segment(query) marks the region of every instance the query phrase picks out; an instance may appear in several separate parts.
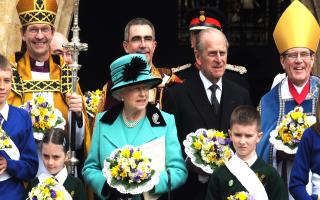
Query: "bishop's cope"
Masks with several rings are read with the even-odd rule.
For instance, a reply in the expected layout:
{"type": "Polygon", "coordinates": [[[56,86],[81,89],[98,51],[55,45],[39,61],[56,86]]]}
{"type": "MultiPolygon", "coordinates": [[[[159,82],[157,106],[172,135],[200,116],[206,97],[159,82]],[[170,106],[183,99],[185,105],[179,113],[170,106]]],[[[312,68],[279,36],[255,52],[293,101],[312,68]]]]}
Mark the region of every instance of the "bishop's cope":
{"type": "MultiPolygon", "coordinates": [[[[315,53],[317,51],[320,35],[320,30],[318,22],[309,10],[299,0],[295,0],[290,5],[283,13],[278,21],[273,33],[274,40],[280,55],[280,62],[287,75],[287,76],[270,91],[263,96],[260,102],[259,107],[262,123],[263,138],[257,147],[257,154],[267,162],[273,165],[278,171],[282,177],[285,183],[289,183],[290,174],[294,158],[294,154],[286,154],[285,152],[275,149],[273,145],[269,142],[270,132],[276,129],[283,117],[297,106],[301,106],[305,114],[315,116],[316,112],[318,97],[320,83],[320,79],[316,76],[311,75],[315,59],[315,53]]],[[[289,199],[293,199],[290,195],[289,199]]]]}
{"type": "MultiPolygon", "coordinates": [[[[68,111],[75,112],[77,116],[76,141],[76,147],[79,148],[84,145],[86,151],[89,149],[91,138],[86,112],[83,101],[82,92],[78,83],[76,87],[76,93],[71,94],[72,88],[72,84],[71,69],[65,62],[61,56],[50,54],[50,44],[55,30],[54,26],[57,10],[57,5],[56,0],[19,0],[16,7],[21,24],[22,43],[21,52],[17,52],[10,57],[10,62],[13,67],[12,88],[8,98],[8,103],[17,106],[22,105],[39,95],[43,97],[55,108],[59,110],[62,114],[67,123],[65,128],[67,131],[70,126],[68,111]]],[[[39,167],[38,174],[46,171],[43,165],[39,167]]],[[[39,155],[40,163],[42,163],[40,153],[39,155]]]]}

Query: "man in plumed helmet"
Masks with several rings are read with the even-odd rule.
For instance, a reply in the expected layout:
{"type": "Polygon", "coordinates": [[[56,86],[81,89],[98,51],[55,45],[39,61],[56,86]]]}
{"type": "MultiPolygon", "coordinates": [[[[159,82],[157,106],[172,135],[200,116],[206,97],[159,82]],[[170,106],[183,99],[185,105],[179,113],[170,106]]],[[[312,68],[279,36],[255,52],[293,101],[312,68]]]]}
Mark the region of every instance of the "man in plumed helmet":
{"type": "MultiPolygon", "coordinates": [[[[291,135],[290,131],[282,130],[281,140],[273,140],[278,132],[277,126],[281,123],[284,116],[298,107],[303,108],[303,112],[309,116],[316,115],[320,81],[319,77],[313,76],[311,74],[315,59],[315,53],[318,47],[320,36],[320,28],[318,22],[309,10],[299,0],[294,0],[283,13],[278,21],[273,33],[273,36],[280,55],[280,62],[287,76],[281,81],[270,91],[263,96],[259,105],[261,115],[263,136],[260,142],[257,146],[257,153],[267,162],[271,164],[278,170],[284,181],[288,184],[294,158],[297,149],[291,149],[286,145],[298,143],[303,132],[300,135],[301,130],[295,131],[291,135]]],[[[320,185],[320,175],[313,172],[319,171],[319,167],[316,169],[312,168],[312,182],[317,179],[319,192],[320,185]]],[[[298,179],[302,180],[307,184],[309,172],[307,169],[306,176],[299,176],[298,179]]],[[[311,196],[310,184],[304,192],[308,191],[311,196]]],[[[289,199],[293,199],[290,195],[289,199]]]]}
{"type": "MultiPolygon", "coordinates": [[[[16,7],[18,12],[20,21],[22,26],[21,31],[23,41],[22,48],[22,52],[18,52],[11,56],[10,61],[13,67],[12,89],[8,99],[8,103],[17,106],[24,104],[39,95],[45,98],[53,107],[58,109],[62,113],[63,117],[66,121],[66,129],[70,128],[68,111],[76,112],[76,119],[77,123],[76,128],[76,147],[82,145],[84,137],[86,150],[90,144],[90,138],[86,112],[84,106],[81,90],[79,85],[77,85],[77,92],[72,94],[70,93],[72,90],[71,69],[66,64],[61,56],[51,55],[50,50],[50,44],[55,30],[54,25],[57,9],[57,5],[56,0],[19,0],[16,7]]],[[[44,167],[40,156],[39,155],[40,163],[38,174],[46,171],[44,167]]]]}
{"type": "MultiPolygon", "coordinates": [[[[215,8],[207,7],[202,8],[195,8],[190,10],[186,12],[185,17],[186,21],[189,23],[189,29],[190,45],[193,50],[195,49],[195,39],[198,34],[202,30],[209,28],[215,28],[222,31],[226,34],[226,30],[227,26],[226,19],[225,15],[219,10],[215,8]]],[[[244,67],[231,64],[227,64],[225,74],[224,72],[224,77],[235,82],[241,86],[249,90],[249,84],[246,77],[247,69],[244,67]]],[[[191,78],[194,74],[198,72],[198,63],[194,61],[193,63],[189,63],[179,67],[173,69],[173,71],[177,71],[176,75],[183,80],[191,78]]]]}

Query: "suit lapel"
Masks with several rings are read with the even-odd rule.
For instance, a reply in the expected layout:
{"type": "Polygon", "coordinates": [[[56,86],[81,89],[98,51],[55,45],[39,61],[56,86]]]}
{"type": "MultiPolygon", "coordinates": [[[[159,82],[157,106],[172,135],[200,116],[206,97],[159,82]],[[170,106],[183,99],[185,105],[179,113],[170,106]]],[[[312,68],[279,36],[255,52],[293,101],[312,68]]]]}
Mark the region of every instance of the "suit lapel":
{"type": "Polygon", "coordinates": [[[202,82],[199,75],[198,73],[193,79],[189,79],[190,81],[191,82],[186,81],[186,85],[188,89],[187,91],[192,103],[198,112],[202,120],[206,125],[207,127],[205,128],[211,128],[215,126],[214,120],[212,118],[214,117],[214,113],[213,111],[205,90],[202,82]]]}
{"type": "Polygon", "coordinates": [[[221,106],[221,115],[220,126],[224,127],[223,126],[223,125],[225,122],[229,122],[230,118],[230,115],[232,111],[232,109],[237,103],[233,97],[234,94],[232,92],[232,87],[229,83],[227,79],[226,81],[223,77],[222,80],[222,87],[221,106]]]}

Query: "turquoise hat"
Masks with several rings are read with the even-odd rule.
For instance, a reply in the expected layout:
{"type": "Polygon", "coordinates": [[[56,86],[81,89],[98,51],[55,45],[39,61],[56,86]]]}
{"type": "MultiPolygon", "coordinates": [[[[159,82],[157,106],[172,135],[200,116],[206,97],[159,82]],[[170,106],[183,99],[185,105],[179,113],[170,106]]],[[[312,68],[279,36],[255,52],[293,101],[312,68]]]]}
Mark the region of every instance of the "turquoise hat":
{"type": "Polygon", "coordinates": [[[145,54],[129,54],[116,59],[110,66],[112,82],[114,84],[110,91],[112,93],[115,91],[125,87],[142,83],[147,83],[150,85],[150,89],[156,86],[162,82],[162,79],[151,76],[151,69],[147,62],[145,54]]]}

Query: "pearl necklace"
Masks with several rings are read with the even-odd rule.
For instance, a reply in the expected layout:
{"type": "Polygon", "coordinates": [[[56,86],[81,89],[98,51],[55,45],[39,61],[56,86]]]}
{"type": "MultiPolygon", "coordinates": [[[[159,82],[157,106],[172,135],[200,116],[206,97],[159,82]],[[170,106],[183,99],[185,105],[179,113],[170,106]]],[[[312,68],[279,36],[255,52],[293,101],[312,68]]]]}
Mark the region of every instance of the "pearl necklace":
{"type": "Polygon", "coordinates": [[[141,118],[137,120],[127,120],[126,116],[125,115],[123,110],[122,115],[122,117],[125,124],[128,128],[133,128],[134,127],[140,122],[141,118]]]}

